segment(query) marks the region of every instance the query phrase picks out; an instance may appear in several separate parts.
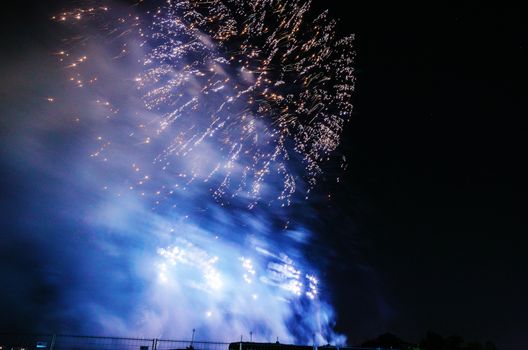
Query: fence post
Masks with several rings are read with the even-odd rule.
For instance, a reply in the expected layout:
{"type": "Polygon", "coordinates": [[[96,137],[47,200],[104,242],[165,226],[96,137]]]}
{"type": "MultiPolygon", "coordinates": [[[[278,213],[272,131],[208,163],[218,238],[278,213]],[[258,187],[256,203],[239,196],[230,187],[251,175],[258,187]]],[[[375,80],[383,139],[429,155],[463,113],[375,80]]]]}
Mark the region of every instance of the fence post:
{"type": "Polygon", "coordinates": [[[54,350],[55,343],[56,337],[56,336],[54,333],[52,336],[51,346],[50,344],[50,350],[54,350]]]}
{"type": "Polygon", "coordinates": [[[157,343],[158,339],[156,338],[155,337],[152,341],[152,350],[156,350],[157,348],[157,343]]]}

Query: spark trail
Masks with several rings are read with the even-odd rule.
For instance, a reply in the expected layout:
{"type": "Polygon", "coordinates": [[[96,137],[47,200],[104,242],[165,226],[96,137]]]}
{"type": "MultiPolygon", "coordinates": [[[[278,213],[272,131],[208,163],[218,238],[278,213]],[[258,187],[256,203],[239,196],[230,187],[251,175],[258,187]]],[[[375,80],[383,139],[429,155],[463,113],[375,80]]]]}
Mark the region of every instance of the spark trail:
{"type": "MultiPolygon", "coordinates": [[[[352,37],[337,38],[336,23],[326,12],[318,14],[311,10],[311,2],[292,0],[226,0],[196,1],[174,0],[158,5],[141,3],[128,9],[92,2],[85,6],[60,13],[53,18],[74,33],[56,54],[70,83],[79,90],[78,96],[94,109],[82,112],[97,145],[90,154],[96,176],[88,182],[102,192],[99,206],[89,225],[127,236],[126,242],[139,242],[140,249],[131,248],[129,258],[138,283],[154,285],[142,291],[142,305],[129,320],[115,314],[126,330],[136,329],[178,336],[197,326],[212,338],[228,338],[252,330],[266,341],[278,335],[284,340],[307,342],[316,334],[320,342],[343,342],[343,337],[333,332],[333,311],[328,297],[321,293],[317,266],[306,258],[304,251],[310,244],[310,232],[298,221],[289,229],[289,213],[303,202],[293,204],[296,191],[306,196],[316,184],[323,165],[339,145],[344,125],[353,110],[350,99],[354,88],[352,37]]],[[[106,248],[120,249],[104,238],[99,238],[106,248]]],[[[61,98],[53,97],[53,102],[60,105],[61,98]]]]}

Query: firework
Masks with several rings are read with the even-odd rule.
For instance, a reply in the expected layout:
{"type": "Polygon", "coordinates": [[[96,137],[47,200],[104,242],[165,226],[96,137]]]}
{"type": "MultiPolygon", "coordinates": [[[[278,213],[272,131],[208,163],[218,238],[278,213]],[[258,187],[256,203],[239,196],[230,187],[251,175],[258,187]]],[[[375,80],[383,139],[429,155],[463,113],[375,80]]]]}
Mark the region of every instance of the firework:
{"type": "MultiPolygon", "coordinates": [[[[158,190],[166,194],[174,187],[181,188],[190,181],[208,182],[214,197],[221,201],[234,196],[250,197],[250,208],[260,199],[266,179],[279,175],[282,180],[276,198],[287,205],[299,182],[291,169],[301,166],[305,169],[301,178],[310,188],[315,185],[323,163],[339,145],[343,127],[352,112],[351,95],[354,87],[352,37],[336,38],[336,22],[329,19],[326,11],[316,16],[310,10],[310,1],[235,0],[193,1],[167,1],[164,6],[148,11],[151,19],[141,22],[137,16],[120,17],[111,31],[115,37],[135,35],[146,51],[142,59],[143,69],[134,78],[146,107],[160,115],[160,119],[149,123],[150,127],[142,131],[144,143],[161,142],[161,150],[155,160],[162,170],[177,179],[184,179],[184,183],[175,183],[158,190]],[[206,165],[194,158],[195,167],[178,166],[178,159],[200,154],[209,144],[219,151],[216,159],[206,165]]],[[[107,7],[92,7],[87,10],[77,10],[57,15],[58,20],[78,21],[84,13],[107,12],[107,7]]],[[[69,60],[69,67],[76,68],[87,56],[83,56],[74,61],[69,60]]],[[[127,54],[126,42],[117,56],[127,54]]],[[[71,77],[80,86],[84,79],[71,77]]]]}
{"type": "MultiPolygon", "coordinates": [[[[220,331],[211,324],[205,326],[212,336],[225,336],[227,330],[257,327],[264,336],[281,335],[284,339],[309,341],[316,333],[321,341],[335,337],[331,327],[332,309],[321,295],[317,269],[301,252],[309,242],[309,233],[274,227],[271,222],[283,221],[286,212],[274,212],[272,202],[288,207],[295,192],[308,192],[316,183],[322,167],[339,145],[344,125],[352,112],[350,98],[354,87],[352,37],[337,38],[335,22],[325,12],[318,14],[310,10],[311,2],[291,0],[228,0],[194,1],[174,0],[157,7],[143,3],[124,13],[107,6],[95,5],[63,12],[54,17],[56,21],[73,25],[76,34],[64,42],[64,48],[56,52],[70,83],[81,91],[82,98],[91,98],[90,129],[97,144],[90,153],[91,160],[100,160],[104,165],[95,183],[105,191],[103,217],[108,212],[131,221],[136,209],[130,203],[150,207],[141,233],[134,225],[132,236],[143,243],[140,261],[153,268],[140,281],[150,280],[155,287],[150,293],[143,323],[171,325],[171,321],[203,323],[203,318],[215,320],[224,327],[220,331]],[[303,323],[292,333],[287,322],[303,317],[303,323]],[[163,311],[167,306],[179,311],[166,315],[163,311]]],[[[77,115],[74,122],[89,124],[77,115]]],[[[60,105],[60,98],[53,98],[53,105],[60,105]]]]}

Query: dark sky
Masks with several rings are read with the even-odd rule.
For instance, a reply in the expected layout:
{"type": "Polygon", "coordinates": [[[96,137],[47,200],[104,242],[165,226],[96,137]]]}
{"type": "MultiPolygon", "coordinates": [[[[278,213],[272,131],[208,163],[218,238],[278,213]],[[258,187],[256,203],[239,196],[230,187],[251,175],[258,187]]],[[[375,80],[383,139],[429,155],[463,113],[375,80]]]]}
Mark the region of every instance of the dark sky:
{"type": "MultiPolygon", "coordinates": [[[[513,7],[483,7],[475,3],[463,6],[362,4],[348,1],[316,1],[316,7],[329,7],[333,16],[341,18],[339,29],[344,33],[356,33],[357,83],[354,99],[355,113],[347,128],[341,151],[347,156],[349,167],[336,186],[329,181],[321,186],[319,193],[330,193],[332,199],[314,205],[321,217],[319,230],[328,232],[323,236],[334,255],[328,269],[338,315],[338,328],[354,343],[389,331],[416,342],[430,329],[444,335],[458,334],[468,339],[495,341],[501,349],[521,348],[528,340],[528,290],[526,242],[526,131],[523,120],[527,115],[526,98],[528,34],[523,10],[513,7]]],[[[8,60],[10,52],[29,50],[46,36],[34,30],[43,24],[40,16],[48,6],[28,2],[19,4],[12,10],[3,9],[2,42],[3,59],[8,60]]],[[[3,206],[9,212],[17,212],[6,184],[15,180],[3,178],[3,206]]],[[[333,179],[337,170],[328,169],[328,178],[333,179]]]]}
{"type": "Polygon", "coordinates": [[[415,340],[428,329],[444,334],[458,334],[470,339],[492,339],[505,349],[526,344],[528,324],[528,290],[526,246],[526,174],[525,170],[526,131],[523,121],[527,114],[526,95],[528,48],[526,25],[520,8],[495,6],[485,7],[476,3],[460,6],[377,4],[361,5],[357,2],[326,2],[333,13],[342,17],[341,30],[356,33],[357,79],[354,117],[348,127],[344,148],[350,163],[348,173],[333,195],[331,224],[340,235],[335,243],[343,257],[342,271],[332,278],[341,285],[338,309],[346,331],[353,336],[390,331],[415,340]],[[351,255],[369,267],[363,272],[348,259],[351,255]],[[364,294],[355,290],[364,285],[367,290],[364,294]]]}

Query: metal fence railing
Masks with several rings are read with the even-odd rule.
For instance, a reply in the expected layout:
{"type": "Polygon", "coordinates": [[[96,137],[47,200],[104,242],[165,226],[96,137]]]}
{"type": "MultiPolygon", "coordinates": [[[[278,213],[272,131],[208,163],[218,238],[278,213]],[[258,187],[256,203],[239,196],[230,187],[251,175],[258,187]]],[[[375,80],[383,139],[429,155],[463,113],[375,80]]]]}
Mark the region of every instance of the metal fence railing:
{"type": "Polygon", "coordinates": [[[0,333],[0,350],[184,350],[188,349],[191,345],[194,350],[228,350],[229,343],[219,342],[190,341],[180,340],[152,339],[116,337],[64,335],[13,334],[9,333],[5,334],[0,333]]]}
{"type": "Polygon", "coordinates": [[[154,344],[152,339],[110,337],[88,336],[62,335],[56,335],[53,346],[43,350],[154,350],[154,344]]]}
{"type": "MultiPolygon", "coordinates": [[[[315,348],[311,346],[301,346],[273,343],[262,343],[240,342],[231,343],[219,342],[193,341],[178,340],[113,337],[69,335],[49,335],[0,333],[0,350],[240,350],[311,350],[315,348]]],[[[384,350],[380,348],[341,347],[324,346],[317,349],[320,350],[384,350]]]]}
{"type": "Polygon", "coordinates": [[[154,339],[131,338],[88,336],[66,335],[45,335],[23,334],[0,334],[0,350],[154,350],[154,339]]]}
{"type": "Polygon", "coordinates": [[[157,339],[156,344],[155,350],[184,350],[190,347],[192,345],[193,350],[228,350],[229,343],[219,342],[215,342],[193,341],[187,341],[171,340],[157,339]]]}

